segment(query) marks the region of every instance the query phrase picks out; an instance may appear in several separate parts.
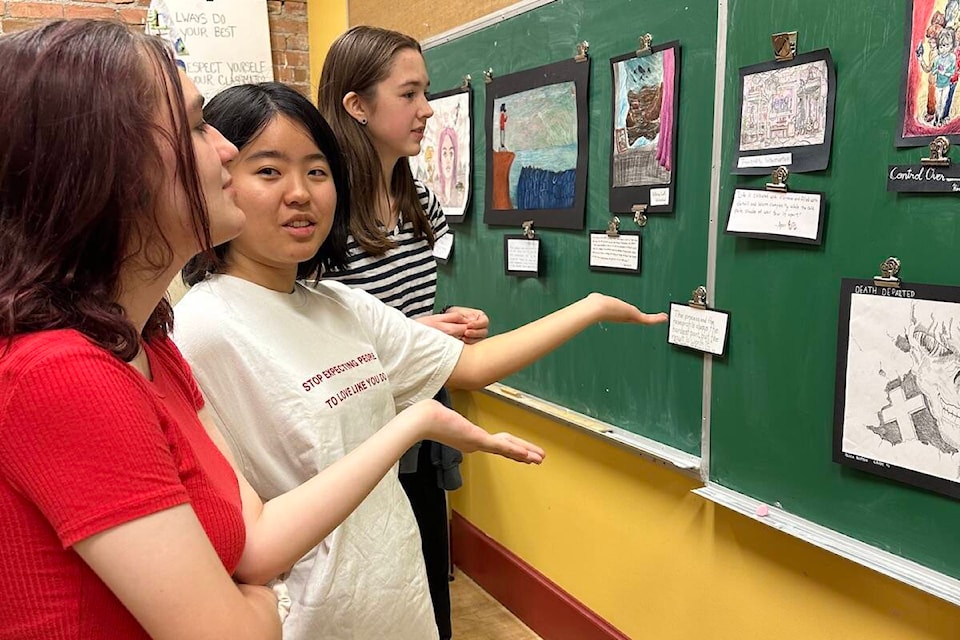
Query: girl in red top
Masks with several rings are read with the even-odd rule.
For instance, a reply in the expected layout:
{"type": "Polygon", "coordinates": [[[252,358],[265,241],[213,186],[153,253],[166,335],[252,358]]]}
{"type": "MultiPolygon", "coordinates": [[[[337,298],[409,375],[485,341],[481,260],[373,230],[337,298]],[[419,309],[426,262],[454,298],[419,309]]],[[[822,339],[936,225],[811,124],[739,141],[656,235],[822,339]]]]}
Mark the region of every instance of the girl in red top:
{"type": "Polygon", "coordinates": [[[164,290],[190,257],[239,234],[245,217],[236,206],[227,167],[238,151],[202,119],[202,98],[160,41],[115,23],[83,20],[57,22],[0,38],[0,322],[0,639],[158,638],[162,640],[280,638],[280,622],[273,590],[260,586],[286,570],[341,522],[413,443],[430,436],[466,450],[488,450],[524,461],[539,462],[543,451],[506,435],[492,436],[430,400],[409,408],[349,455],[306,483],[264,505],[234,469],[185,362],[167,337],[173,318],[164,290]]]}

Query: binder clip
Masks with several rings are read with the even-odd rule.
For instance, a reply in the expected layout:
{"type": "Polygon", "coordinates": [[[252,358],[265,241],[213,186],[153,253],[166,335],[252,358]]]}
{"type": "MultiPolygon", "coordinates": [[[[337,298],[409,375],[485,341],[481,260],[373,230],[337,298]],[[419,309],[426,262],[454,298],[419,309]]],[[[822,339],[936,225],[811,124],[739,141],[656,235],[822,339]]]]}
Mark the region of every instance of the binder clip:
{"type": "Polygon", "coordinates": [[[885,288],[900,288],[900,280],[898,276],[901,267],[901,263],[898,258],[891,256],[881,263],[880,268],[881,274],[878,276],[874,276],[873,280],[875,286],[885,288]]]}
{"type": "Polygon", "coordinates": [[[522,234],[525,238],[529,239],[533,239],[536,237],[535,232],[533,228],[534,221],[532,220],[522,221],[522,234]]]}
{"type": "Polygon", "coordinates": [[[707,289],[702,285],[696,288],[692,293],[692,298],[688,302],[688,306],[700,309],[707,309],[707,289]]]}
{"type": "Polygon", "coordinates": [[[484,78],[485,84],[490,84],[493,80],[493,71],[492,67],[482,71],[484,78]]]}
{"type": "Polygon", "coordinates": [[[950,141],[944,136],[939,136],[929,143],[930,157],[921,159],[921,166],[934,166],[945,167],[950,165],[950,157],[947,155],[950,148],[950,141]]]}
{"type": "Polygon", "coordinates": [[[613,216],[607,225],[606,234],[609,237],[619,237],[619,232],[621,223],[619,217],[613,216]]]}
{"type": "Polygon", "coordinates": [[[574,58],[576,62],[585,62],[588,58],[589,42],[584,40],[578,43],[576,47],[576,54],[574,58]]]}
{"type": "Polygon", "coordinates": [[[765,189],[769,191],[779,192],[783,193],[788,191],[786,181],[789,175],[787,167],[779,166],[771,173],[771,182],[765,185],[765,189]]]}
{"type": "Polygon", "coordinates": [[[636,57],[644,57],[650,55],[652,52],[651,48],[652,44],[652,35],[649,33],[644,33],[638,40],[638,47],[636,51],[636,57]]]}
{"type": "Polygon", "coordinates": [[[634,213],[634,222],[640,227],[646,226],[648,218],[645,213],[648,205],[644,204],[636,204],[631,207],[631,209],[634,213]]]}
{"type": "Polygon", "coordinates": [[[465,90],[469,89],[471,85],[472,78],[470,74],[463,75],[461,86],[460,84],[460,89],[465,90]]]}
{"type": "Polygon", "coordinates": [[[797,31],[791,31],[772,34],[771,39],[776,62],[786,62],[795,59],[797,48],[797,31]]]}

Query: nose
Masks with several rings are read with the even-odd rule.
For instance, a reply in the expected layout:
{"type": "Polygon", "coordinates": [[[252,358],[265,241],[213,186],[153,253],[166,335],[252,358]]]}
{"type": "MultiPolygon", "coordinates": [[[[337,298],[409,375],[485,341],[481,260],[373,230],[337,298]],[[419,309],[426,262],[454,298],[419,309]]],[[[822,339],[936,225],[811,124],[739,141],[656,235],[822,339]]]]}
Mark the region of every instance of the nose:
{"type": "Polygon", "coordinates": [[[303,204],[309,201],[310,195],[306,182],[305,176],[299,175],[295,173],[291,173],[288,177],[287,189],[284,194],[285,203],[289,205],[296,205],[303,204]]]}
{"type": "Polygon", "coordinates": [[[208,125],[208,135],[213,135],[213,143],[219,155],[222,164],[226,165],[238,155],[238,151],[237,147],[223,136],[213,125],[208,125]]]}
{"type": "Polygon", "coordinates": [[[425,119],[428,119],[434,115],[434,111],[431,106],[425,94],[424,94],[422,98],[421,116],[425,119]]]}

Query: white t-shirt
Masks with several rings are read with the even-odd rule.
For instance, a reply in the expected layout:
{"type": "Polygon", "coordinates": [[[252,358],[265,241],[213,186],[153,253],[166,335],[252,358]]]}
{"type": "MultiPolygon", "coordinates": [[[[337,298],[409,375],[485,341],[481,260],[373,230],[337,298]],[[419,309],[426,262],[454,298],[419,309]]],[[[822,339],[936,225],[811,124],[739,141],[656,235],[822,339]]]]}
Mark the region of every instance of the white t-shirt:
{"type": "MultiPolygon", "coordinates": [[[[291,490],[357,447],[405,407],[434,396],[455,368],[463,343],[408,318],[366,293],[334,282],[320,282],[315,290],[298,283],[293,293],[280,293],[231,276],[217,275],[193,287],[176,307],[174,339],[191,366],[217,422],[234,451],[247,479],[265,501],[291,490]]],[[[284,638],[293,640],[362,639],[424,640],[437,637],[415,519],[394,467],[355,511],[325,540],[294,566],[286,580],[293,603],[284,627],[284,638]]]]}

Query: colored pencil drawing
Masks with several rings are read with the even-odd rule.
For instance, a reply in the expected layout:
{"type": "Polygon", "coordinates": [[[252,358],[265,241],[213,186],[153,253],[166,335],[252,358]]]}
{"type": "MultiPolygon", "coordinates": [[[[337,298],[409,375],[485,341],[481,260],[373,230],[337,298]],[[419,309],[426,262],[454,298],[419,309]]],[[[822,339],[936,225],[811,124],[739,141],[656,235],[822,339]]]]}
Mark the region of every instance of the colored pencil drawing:
{"type": "Polygon", "coordinates": [[[824,144],[827,116],[827,63],[821,59],[810,63],[774,69],[748,75],[743,78],[739,150],[750,151],[824,144]]]}
{"type": "Polygon", "coordinates": [[[892,467],[952,482],[960,482],[960,391],[956,382],[960,377],[960,303],[943,301],[854,294],[851,298],[842,426],[842,452],[860,461],[868,461],[883,475],[897,476],[884,471],[892,467]]]}
{"type": "Polygon", "coordinates": [[[486,181],[484,223],[496,225],[519,226],[529,220],[538,228],[583,229],[584,223],[588,150],[588,123],[589,111],[587,103],[590,63],[589,57],[580,61],[568,59],[492,78],[485,86],[486,181]]]}
{"type": "Polygon", "coordinates": [[[457,90],[431,97],[430,102],[434,114],[427,122],[419,156],[409,158],[413,175],[433,191],[443,208],[448,219],[455,222],[461,221],[468,203],[472,172],[471,153],[471,134],[472,128],[471,105],[471,92],[467,90],[457,90]]]}
{"type": "MultiPolygon", "coordinates": [[[[960,136],[960,100],[955,100],[955,92],[960,72],[960,0],[907,0],[906,32],[907,36],[903,58],[903,77],[900,102],[900,129],[897,136],[897,146],[922,146],[938,135],[960,136]]],[[[959,137],[950,141],[958,142],[959,137]]]]}
{"type": "Polygon", "coordinates": [[[574,202],[578,153],[577,139],[578,129],[575,83],[571,81],[534,88],[495,100],[495,129],[499,134],[493,146],[494,162],[494,207],[500,209],[559,209],[572,207],[574,202]]]}
{"type": "Polygon", "coordinates": [[[614,134],[612,183],[614,187],[671,184],[674,109],[675,74],[675,56],[673,47],[643,57],[634,57],[613,64],[614,92],[614,134]]]}

